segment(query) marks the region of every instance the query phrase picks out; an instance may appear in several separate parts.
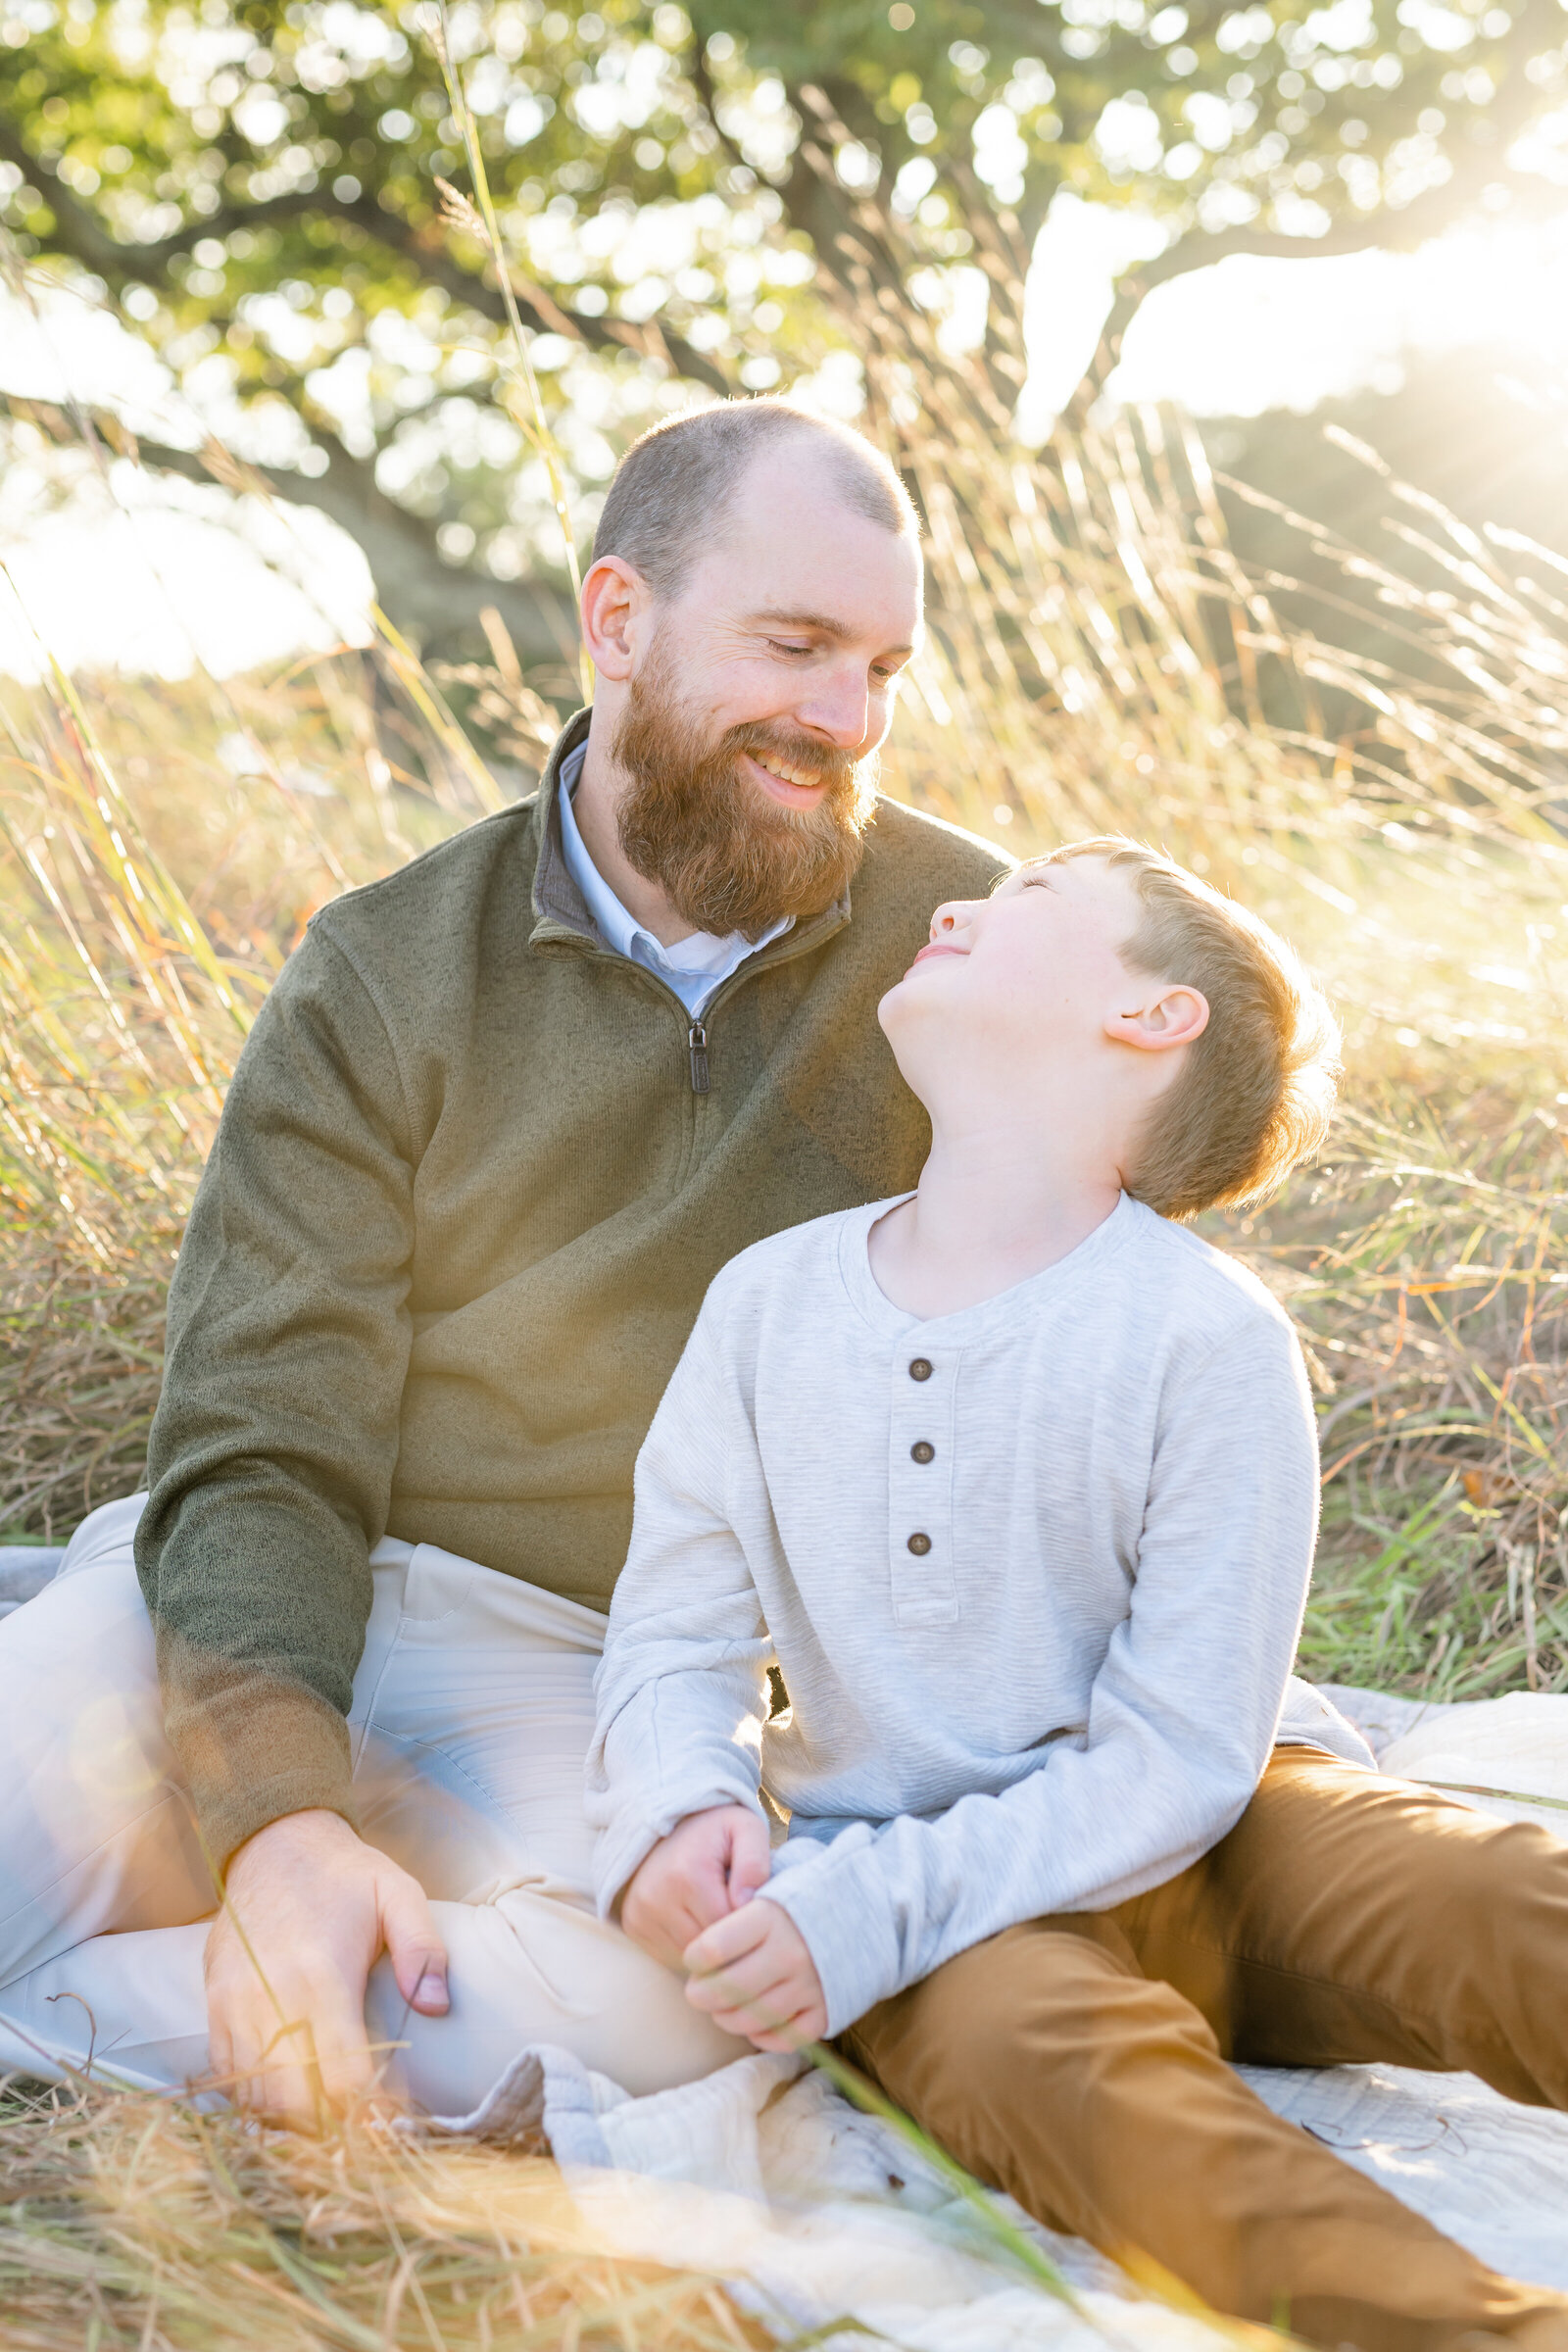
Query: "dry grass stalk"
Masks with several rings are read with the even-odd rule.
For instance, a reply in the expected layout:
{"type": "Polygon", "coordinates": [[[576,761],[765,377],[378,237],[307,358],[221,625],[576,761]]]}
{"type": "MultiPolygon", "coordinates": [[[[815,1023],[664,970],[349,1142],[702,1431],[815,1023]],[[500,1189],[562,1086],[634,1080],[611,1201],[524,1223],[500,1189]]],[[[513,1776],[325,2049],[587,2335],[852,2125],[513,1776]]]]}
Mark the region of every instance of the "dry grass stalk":
{"type": "Polygon", "coordinates": [[[14,2084],[0,2098],[0,2324],[9,2352],[520,2352],[576,2346],[580,2352],[739,2352],[773,2340],[737,2312],[714,2276],[626,2260],[597,2249],[546,2159],[467,2144],[419,2143],[373,2126],[318,2142],[140,2093],[52,2091],[14,2084]]]}
{"type": "Polygon", "coordinates": [[[235,1055],[256,1005],[311,911],[349,883],[371,879],[481,808],[469,768],[499,797],[465,737],[465,765],[452,758],[456,726],[437,698],[426,712],[402,687],[407,650],[390,646],[379,655],[316,662],[275,682],[155,688],[105,680],[79,686],[55,674],[36,691],[0,687],[0,1198],[7,1242],[0,1263],[0,1536],[60,1541],[88,1507],[135,1485],[161,1368],[163,1289],[235,1055]]]}

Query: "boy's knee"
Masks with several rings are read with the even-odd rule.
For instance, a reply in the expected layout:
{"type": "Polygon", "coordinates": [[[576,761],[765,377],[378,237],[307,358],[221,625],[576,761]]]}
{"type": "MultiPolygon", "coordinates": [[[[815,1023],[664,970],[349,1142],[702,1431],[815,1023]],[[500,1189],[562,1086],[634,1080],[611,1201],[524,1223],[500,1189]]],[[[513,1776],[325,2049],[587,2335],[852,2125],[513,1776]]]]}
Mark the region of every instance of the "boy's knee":
{"type": "Polygon", "coordinates": [[[1006,1932],[960,1954],[920,1984],[870,2012],[849,2036],[851,2053],[874,2072],[892,2096],[930,2111],[948,2100],[1034,2098],[1045,2076],[1087,2092],[1135,2053],[1181,2045],[1193,2054],[1217,2055],[1217,2045],[1200,2014],[1168,1985],[1144,1978],[1109,1920],[1088,1917],[1071,1928],[1032,1923],[1006,1932]]]}

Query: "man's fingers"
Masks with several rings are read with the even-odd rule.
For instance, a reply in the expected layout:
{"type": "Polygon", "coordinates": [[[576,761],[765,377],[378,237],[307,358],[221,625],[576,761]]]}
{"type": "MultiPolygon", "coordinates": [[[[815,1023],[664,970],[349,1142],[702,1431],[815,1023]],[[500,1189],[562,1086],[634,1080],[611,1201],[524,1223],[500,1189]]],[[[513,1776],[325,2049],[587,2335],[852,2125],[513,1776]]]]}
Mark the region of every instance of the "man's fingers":
{"type": "Polygon", "coordinates": [[[282,2031],[270,2011],[236,2017],[230,2042],[231,2070],[224,2086],[234,2104],[246,2113],[288,2125],[304,2132],[319,2132],[326,2121],[326,2103],[320,2079],[299,2026],[292,2032],[282,2031]]]}
{"type": "Polygon", "coordinates": [[[396,1983],[405,2000],[421,2015],[444,2016],[450,2005],[447,1982],[447,1958],[427,1897],[415,1880],[402,1874],[383,1899],[381,1916],[382,1932],[396,1983]]]}
{"type": "Polygon", "coordinates": [[[210,2015],[208,2071],[212,2082],[220,2086],[225,2086],[232,2082],[235,2072],[232,2039],[225,2017],[210,2015]]]}
{"type": "Polygon", "coordinates": [[[332,2114],[345,2112],[373,2088],[375,2069],[366,2038],[362,2012],[340,1981],[281,1969],[265,1984],[243,1952],[236,1961],[224,1954],[210,1974],[210,2060],[213,2077],[240,2108],[311,2132],[322,2130],[332,2114]]]}

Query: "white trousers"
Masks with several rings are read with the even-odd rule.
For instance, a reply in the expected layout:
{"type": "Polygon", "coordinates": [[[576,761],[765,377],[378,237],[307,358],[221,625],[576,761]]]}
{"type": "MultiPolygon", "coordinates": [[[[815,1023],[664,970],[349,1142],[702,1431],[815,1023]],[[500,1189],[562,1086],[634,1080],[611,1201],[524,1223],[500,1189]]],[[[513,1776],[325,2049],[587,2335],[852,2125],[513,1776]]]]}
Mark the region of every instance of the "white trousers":
{"type": "MultiPolygon", "coordinates": [[[[451,2012],[440,2020],[407,2014],[384,1957],[372,1974],[366,2013],[372,2047],[401,2044],[388,2076],[420,2112],[469,2113],[521,2047],[543,2041],[565,2047],[638,2095],[695,2079],[747,2050],[689,2006],[681,1982],[594,1916],[582,1786],[604,1620],[592,1611],[435,1547],[386,1541],[372,1553],[373,1604],[349,1716],[354,1781],[364,1836],[416,1876],[431,1898],[450,1960],[451,2012]]],[[[156,2088],[197,2082],[208,2068],[202,1951],[216,1900],[176,1761],[164,1732],[151,1626],[134,1573],[131,1539],[144,1496],[103,1506],[76,1531],[54,1583],[0,1622],[0,2067],[50,2077],[88,2063],[120,2081],[156,2088]]]]}

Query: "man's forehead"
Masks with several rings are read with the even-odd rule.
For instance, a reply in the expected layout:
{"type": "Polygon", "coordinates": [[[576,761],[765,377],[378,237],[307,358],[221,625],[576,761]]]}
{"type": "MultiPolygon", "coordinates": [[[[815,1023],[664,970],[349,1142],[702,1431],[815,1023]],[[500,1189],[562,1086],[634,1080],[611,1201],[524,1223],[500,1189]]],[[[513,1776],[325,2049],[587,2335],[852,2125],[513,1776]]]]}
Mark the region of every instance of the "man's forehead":
{"type": "Polygon", "coordinates": [[[762,625],[807,627],[849,642],[872,635],[889,644],[912,644],[918,629],[922,599],[922,563],[918,541],[910,534],[896,532],[857,510],[832,467],[808,449],[805,461],[784,462],[800,445],[764,454],[735,488],[708,560],[744,590],[743,612],[762,625]]]}

